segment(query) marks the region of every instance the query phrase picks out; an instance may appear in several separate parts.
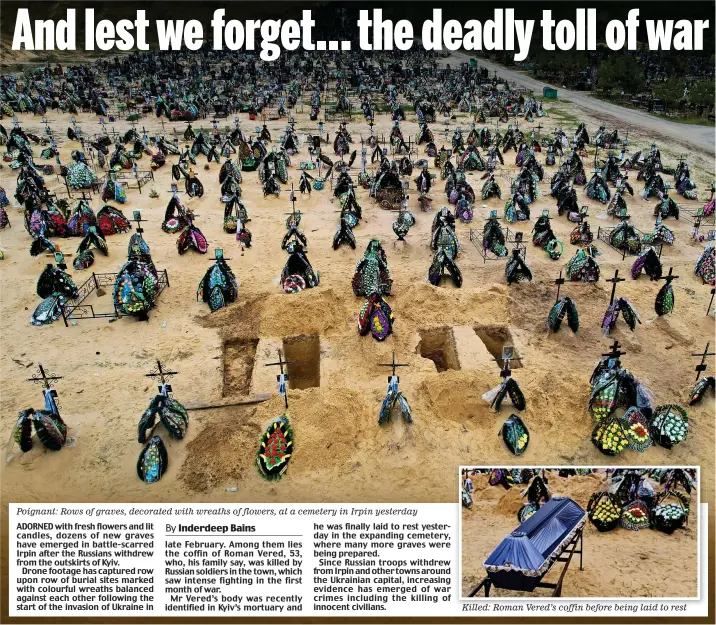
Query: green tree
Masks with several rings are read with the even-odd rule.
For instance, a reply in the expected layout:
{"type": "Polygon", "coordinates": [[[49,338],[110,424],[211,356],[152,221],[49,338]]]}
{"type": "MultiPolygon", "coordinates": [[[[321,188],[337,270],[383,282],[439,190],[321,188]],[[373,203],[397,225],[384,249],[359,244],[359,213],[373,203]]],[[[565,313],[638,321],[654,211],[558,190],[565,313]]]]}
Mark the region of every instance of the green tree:
{"type": "Polygon", "coordinates": [[[610,93],[623,91],[629,94],[634,94],[643,90],[645,83],[644,70],[638,62],[635,57],[629,54],[624,54],[610,57],[601,64],[598,70],[596,84],[598,90],[606,94],[610,93]]]}
{"type": "Polygon", "coordinates": [[[689,91],[688,99],[693,105],[697,107],[699,114],[703,113],[704,109],[709,110],[714,106],[714,92],[715,86],[714,79],[704,79],[706,80],[701,80],[692,85],[689,91]]]}
{"type": "Polygon", "coordinates": [[[673,76],[663,82],[653,84],[653,92],[655,97],[663,101],[667,108],[671,109],[678,108],[680,103],[683,98],[685,83],[684,79],[673,76]]]}

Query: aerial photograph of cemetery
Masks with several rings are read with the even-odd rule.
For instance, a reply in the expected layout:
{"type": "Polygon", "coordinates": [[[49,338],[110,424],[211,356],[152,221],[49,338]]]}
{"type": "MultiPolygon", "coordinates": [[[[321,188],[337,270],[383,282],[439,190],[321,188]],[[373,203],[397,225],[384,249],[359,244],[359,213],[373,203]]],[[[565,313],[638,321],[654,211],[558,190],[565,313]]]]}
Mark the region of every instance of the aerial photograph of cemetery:
{"type": "MultiPolygon", "coordinates": [[[[250,52],[198,51],[45,54],[11,50],[7,41],[18,4],[4,1],[0,79],[0,315],[2,322],[1,434],[7,442],[3,467],[3,507],[9,502],[456,502],[458,466],[701,466],[700,499],[713,504],[715,211],[714,206],[714,48],[695,52],[609,51],[534,53],[518,64],[511,55],[439,51],[296,51],[269,62],[250,52]]],[[[317,37],[349,40],[356,19],[349,4],[324,21],[316,10],[317,37]]],[[[53,16],[64,14],[63,3],[47,3],[53,16]]]]}

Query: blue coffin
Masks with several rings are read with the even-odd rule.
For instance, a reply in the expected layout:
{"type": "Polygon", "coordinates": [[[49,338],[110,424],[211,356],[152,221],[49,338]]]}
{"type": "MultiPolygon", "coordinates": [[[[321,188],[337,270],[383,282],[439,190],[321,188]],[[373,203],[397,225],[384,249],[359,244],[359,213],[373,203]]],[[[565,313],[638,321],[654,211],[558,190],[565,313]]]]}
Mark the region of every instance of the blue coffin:
{"type": "Polygon", "coordinates": [[[545,504],[501,542],[483,564],[494,587],[515,590],[532,591],[586,522],[587,514],[578,504],[569,498],[555,497],[545,504]]]}

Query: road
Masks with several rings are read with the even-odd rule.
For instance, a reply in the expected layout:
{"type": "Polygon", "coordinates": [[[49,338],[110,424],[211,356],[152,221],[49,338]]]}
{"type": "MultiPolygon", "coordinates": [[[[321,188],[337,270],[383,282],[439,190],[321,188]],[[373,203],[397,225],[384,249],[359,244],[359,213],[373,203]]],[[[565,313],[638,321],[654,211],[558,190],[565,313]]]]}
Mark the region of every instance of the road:
{"type": "MultiPolygon", "coordinates": [[[[696,149],[703,150],[712,155],[716,153],[716,129],[712,126],[683,124],[652,116],[642,111],[627,108],[598,99],[584,93],[569,90],[557,85],[551,85],[558,88],[560,98],[566,99],[578,106],[593,112],[596,116],[605,115],[618,119],[622,124],[634,127],[638,127],[647,132],[654,133],[671,140],[691,150],[696,149]]],[[[541,93],[546,83],[483,58],[478,58],[479,64],[487,68],[490,72],[497,71],[498,75],[525,88],[541,93]]],[[[469,54],[454,53],[456,57],[463,57],[459,60],[468,60],[469,54]]]]}

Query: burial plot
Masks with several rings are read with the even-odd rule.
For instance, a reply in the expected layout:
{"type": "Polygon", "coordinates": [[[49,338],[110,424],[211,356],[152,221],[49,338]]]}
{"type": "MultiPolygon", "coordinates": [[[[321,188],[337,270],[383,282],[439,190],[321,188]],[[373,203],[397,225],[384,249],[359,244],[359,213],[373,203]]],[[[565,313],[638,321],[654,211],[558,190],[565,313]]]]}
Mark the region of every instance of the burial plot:
{"type": "Polygon", "coordinates": [[[288,364],[287,368],[292,389],[304,389],[320,386],[320,337],[316,335],[301,335],[283,339],[283,353],[287,361],[296,361],[288,364]]]}
{"type": "MultiPolygon", "coordinates": [[[[506,346],[514,346],[513,338],[508,327],[504,325],[487,325],[483,326],[476,326],[474,330],[489,352],[502,370],[504,365],[503,358],[503,348],[506,346]]],[[[514,349],[512,358],[514,359],[510,366],[511,369],[521,368],[522,365],[518,351],[514,349]]]]}
{"type": "Polygon", "coordinates": [[[438,372],[443,372],[449,370],[458,370],[461,368],[457,351],[453,329],[447,326],[438,328],[424,329],[419,331],[421,339],[417,347],[417,351],[422,357],[433,361],[438,372]]]}
{"type": "Polygon", "coordinates": [[[230,340],[225,342],[223,348],[223,396],[242,396],[249,395],[251,386],[258,339],[249,339],[247,340],[230,340]]]}

